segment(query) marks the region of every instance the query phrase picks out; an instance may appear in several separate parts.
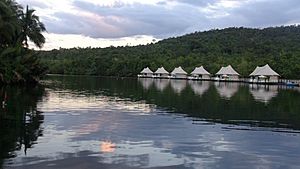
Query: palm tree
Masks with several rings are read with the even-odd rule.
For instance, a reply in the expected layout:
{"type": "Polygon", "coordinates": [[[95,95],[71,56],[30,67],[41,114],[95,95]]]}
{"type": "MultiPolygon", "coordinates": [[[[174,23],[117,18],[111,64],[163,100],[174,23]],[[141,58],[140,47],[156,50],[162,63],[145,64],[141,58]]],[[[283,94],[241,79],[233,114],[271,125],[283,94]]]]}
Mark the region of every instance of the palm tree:
{"type": "Polygon", "coordinates": [[[34,14],[35,10],[31,9],[28,9],[28,5],[26,8],[26,12],[21,14],[20,20],[22,28],[19,38],[20,42],[24,45],[24,47],[28,48],[28,39],[34,43],[37,47],[41,48],[45,42],[45,38],[42,33],[43,32],[47,30],[42,22],[41,23],[38,16],[34,14]]]}
{"type": "Polygon", "coordinates": [[[40,76],[42,76],[45,71],[45,67],[41,65],[36,55],[32,51],[27,49],[28,47],[28,40],[32,41],[37,47],[41,48],[45,42],[45,38],[41,33],[46,30],[44,24],[39,21],[39,17],[34,14],[34,10],[28,10],[28,5],[24,14],[23,7],[14,0],[0,0],[0,82],[8,84],[10,83],[29,82],[37,82],[40,76]]]}
{"type": "Polygon", "coordinates": [[[6,47],[9,45],[10,45],[14,44],[16,36],[16,31],[17,33],[20,29],[21,28],[19,24],[18,18],[21,13],[23,8],[16,2],[12,0],[1,0],[0,3],[0,47],[6,47]]]}

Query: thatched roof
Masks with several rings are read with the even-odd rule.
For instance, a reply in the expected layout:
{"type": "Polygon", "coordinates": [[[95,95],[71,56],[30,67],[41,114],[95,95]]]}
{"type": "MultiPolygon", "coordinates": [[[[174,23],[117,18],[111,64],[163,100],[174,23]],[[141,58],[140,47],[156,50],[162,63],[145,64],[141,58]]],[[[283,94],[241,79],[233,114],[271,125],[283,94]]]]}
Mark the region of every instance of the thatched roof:
{"type": "Polygon", "coordinates": [[[215,74],[218,75],[241,75],[233,69],[231,65],[229,65],[225,67],[221,67],[221,69],[215,74]]]}
{"type": "Polygon", "coordinates": [[[145,74],[152,74],[154,72],[152,71],[147,67],[143,69],[140,73],[145,74]]]}
{"type": "Polygon", "coordinates": [[[183,74],[187,75],[187,72],[183,70],[181,66],[180,66],[176,68],[170,73],[173,74],[183,74]]]}
{"type": "Polygon", "coordinates": [[[259,67],[257,66],[255,69],[249,76],[281,76],[276,72],[267,64],[265,66],[259,67]]]}
{"type": "Polygon", "coordinates": [[[157,74],[168,74],[170,73],[163,68],[165,67],[160,67],[162,68],[158,68],[155,72],[157,74]]]}
{"type": "Polygon", "coordinates": [[[210,74],[207,70],[206,71],[202,65],[201,67],[197,67],[190,73],[193,75],[210,75],[210,74]]]}

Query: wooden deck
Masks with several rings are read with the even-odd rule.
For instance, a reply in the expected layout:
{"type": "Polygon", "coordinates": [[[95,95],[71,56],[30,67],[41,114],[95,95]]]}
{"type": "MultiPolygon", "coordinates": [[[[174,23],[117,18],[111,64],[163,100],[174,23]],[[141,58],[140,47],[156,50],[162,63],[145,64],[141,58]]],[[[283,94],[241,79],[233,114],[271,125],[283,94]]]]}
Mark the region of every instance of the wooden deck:
{"type": "Polygon", "coordinates": [[[283,79],[279,79],[279,81],[277,82],[272,82],[264,81],[266,82],[260,81],[250,81],[250,78],[241,78],[232,80],[230,79],[218,79],[212,78],[208,79],[192,78],[188,77],[184,78],[179,78],[168,76],[169,77],[162,76],[164,77],[154,76],[138,76],[138,78],[146,78],[163,79],[168,79],[183,80],[200,81],[209,81],[226,82],[244,83],[254,84],[271,85],[286,85],[289,83],[295,84],[292,86],[300,86],[300,80],[283,79]]]}

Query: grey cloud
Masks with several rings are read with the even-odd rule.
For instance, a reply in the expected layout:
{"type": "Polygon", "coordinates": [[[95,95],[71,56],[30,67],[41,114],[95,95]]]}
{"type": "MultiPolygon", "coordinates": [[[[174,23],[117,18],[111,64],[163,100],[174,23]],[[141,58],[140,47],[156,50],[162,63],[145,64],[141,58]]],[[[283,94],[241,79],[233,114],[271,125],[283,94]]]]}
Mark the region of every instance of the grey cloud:
{"type": "Polygon", "coordinates": [[[59,19],[60,20],[48,20],[44,21],[47,26],[48,32],[56,33],[61,34],[80,34],[91,37],[98,38],[110,38],[114,36],[116,37],[120,37],[122,35],[115,32],[108,26],[99,22],[95,21],[90,18],[86,18],[82,16],[78,15],[61,12],[55,14],[55,17],[59,19]]]}
{"type": "Polygon", "coordinates": [[[166,0],[170,2],[175,2],[187,4],[191,5],[204,7],[208,5],[208,4],[212,4],[218,1],[216,0],[166,0]]]}
{"type": "Polygon", "coordinates": [[[97,21],[89,20],[83,16],[73,14],[61,13],[56,13],[54,16],[61,19],[59,22],[51,23],[52,21],[48,23],[48,30],[57,33],[67,33],[65,32],[82,34],[96,38],[116,38],[137,35],[153,35],[159,38],[181,34],[194,25],[198,25],[202,22],[207,22],[204,16],[196,9],[190,6],[184,5],[174,7],[170,9],[160,6],[140,4],[141,3],[127,4],[119,4],[112,7],[98,6],[82,1],[75,1],[73,5],[81,10],[90,12],[102,17],[103,17],[102,24],[97,21]],[[116,29],[114,31],[108,30],[112,28],[116,29]]]}
{"type": "Polygon", "coordinates": [[[232,21],[231,25],[235,25],[239,23],[243,23],[243,26],[252,27],[261,27],[276,26],[286,24],[291,21],[296,21],[300,22],[300,4],[298,0],[287,0],[283,1],[279,0],[276,0],[272,1],[254,1],[240,8],[234,9],[230,12],[230,16],[227,18],[232,20],[232,21]],[[239,19],[235,21],[236,22],[232,22],[237,18],[239,19]]]}
{"type": "Polygon", "coordinates": [[[78,13],[73,14],[61,12],[54,14],[54,17],[59,18],[59,20],[44,19],[49,32],[65,34],[80,34],[96,38],[117,38],[138,35],[152,35],[158,38],[163,38],[180,35],[191,32],[216,28],[220,28],[236,26],[257,27],[277,26],[293,22],[300,22],[300,4],[298,0],[289,0],[283,1],[279,0],[269,1],[265,0],[257,1],[238,1],[242,2],[241,6],[234,8],[226,8],[222,9],[216,8],[212,8],[216,13],[220,12],[228,14],[225,16],[212,18],[199,9],[205,9],[208,5],[212,6],[220,1],[214,0],[195,1],[193,0],[163,0],[155,5],[143,4],[141,3],[127,4],[119,2],[111,6],[103,6],[81,1],[74,1],[73,6],[79,11],[89,12],[101,18],[101,20],[87,17],[78,13]],[[175,1],[179,3],[176,6],[168,7],[168,1],[175,1]]]}

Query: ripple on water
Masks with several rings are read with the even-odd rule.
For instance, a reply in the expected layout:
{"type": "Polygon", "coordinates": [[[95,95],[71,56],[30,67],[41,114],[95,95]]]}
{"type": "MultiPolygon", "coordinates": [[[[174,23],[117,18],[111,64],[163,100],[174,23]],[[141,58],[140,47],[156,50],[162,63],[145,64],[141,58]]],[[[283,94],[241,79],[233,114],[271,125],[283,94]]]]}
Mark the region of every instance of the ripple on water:
{"type": "Polygon", "coordinates": [[[235,84],[210,84],[177,82],[164,81],[163,87],[152,79],[149,84],[141,83],[148,86],[145,90],[137,80],[102,80],[94,82],[74,79],[57,84],[52,88],[46,88],[46,93],[32,109],[37,109],[43,117],[37,120],[38,123],[33,123],[35,116],[27,117],[24,129],[7,133],[26,133],[19,137],[22,141],[16,144],[23,142],[19,148],[14,149],[15,157],[5,160],[4,167],[35,168],[45,168],[45,166],[55,168],[63,168],[67,166],[71,168],[153,168],[296,168],[300,165],[299,159],[300,153],[300,134],[297,128],[298,107],[299,103],[288,97],[299,98],[295,91],[283,91],[275,89],[275,96],[273,91],[268,92],[266,97],[259,96],[266,88],[251,88],[235,84]],[[25,143],[25,137],[31,139],[30,143],[25,143]],[[32,133],[37,133],[37,138],[32,138],[32,133]]]}

